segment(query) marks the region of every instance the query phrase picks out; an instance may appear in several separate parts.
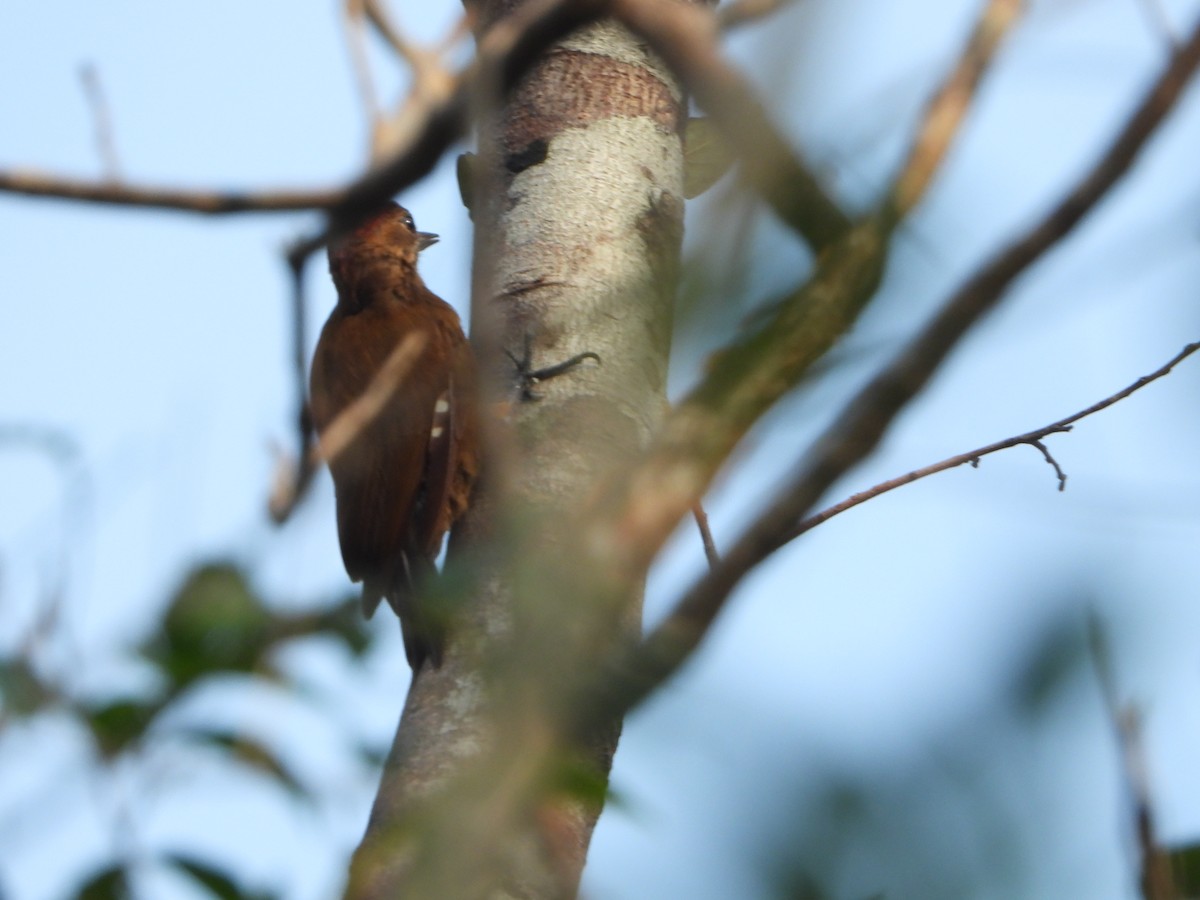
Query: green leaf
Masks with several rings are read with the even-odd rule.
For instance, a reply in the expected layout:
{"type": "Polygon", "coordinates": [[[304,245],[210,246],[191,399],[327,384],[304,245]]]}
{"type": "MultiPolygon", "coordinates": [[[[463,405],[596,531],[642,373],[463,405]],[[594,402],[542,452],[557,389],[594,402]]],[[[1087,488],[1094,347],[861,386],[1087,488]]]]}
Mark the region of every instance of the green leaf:
{"type": "Polygon", "coordinates": [[[274,895],[269,893],[245,892],[227,874],[212,866],[184,856],[169,856],[165,862],[184,873],[200,884],[214,896],[223,900],[273,900],[274,895]]]}
{"type": "Polygon", "coordinates": [[[592,764],[573,755],[559,765],[555,774],[555,787],[580,802],[591,805],[602,805],[606,799],[619,806],[625,801],[609,789],[609,779],[592,764]]]}
{"type": "Polygon", "coordinates": [[[1188,897],[1200,896],[1200,844],[1173,848],[1168,851],[1171,868],[1175,878],[1175,886],[1180,895],[1188,897]]]}
{"type": "Polygon", "coordinates": [[[161,700],[147,701],[125,699],[111,702],[103,706],[84,710],[85,719],[102,755],[108,758],[116,756],[130,745],[143,737],[154,718],[162,707],[161,700]]]}
{"type": "Polygon", "coordinates": [[[1074,676],[1082,670],[1087,660],[1087,644],[1077,621],[1067,618],[1050,624],[1042,634],[1038,635],[1014,681],[1012,692],[1016,708],[1029,716],[1044,712],[1053,701],[1060,696],[1062,688],[1074,676]]]}
{"type": "Polygon", "coordinates": [[[713,186],[731,167],[735,158],[733,152],[720,136],[710,120],[703,118],[690,118],[687,124],[684,137],[684,195],[687,200],[697,197],[713,186]]]}
{"type": "Polygon", "coordinates": [[[160,665],[178,689],[203,676],[218,671],[251,672],[259,662],[272,639],[272,625],[275,619],[251,590],[244,576],[236,567],[226,564],[209,564],[198,568],[190,575],[174,597],[164,621],[161,639],[150,649],[148,656],[160,665]]]}
{"type": "Polygon", "coordinates": [[[382,768],[390,751],[390,747],[374,746],[359,742],[356,747],[358,758],[365,764],[374,768],[382,768]]]}
{"type": "Polygon", "coordinates": [[[81,900],[127,900],[130,895],[128,875],[123,865],[113,864],[99,872],[81,887],[77,896],[81,900]]]}
{"type": "Polygon", "coordinates": [[[252,737],[229,731],[204,727],[186,730],[183,736],[199,744],[206,744],[219,749],[245,764],[267,775],[296,797],[307,800],[311,798],[310,792],[295,776],[278,757],[272,748],[252,737]]]}
{"type": "Polygon", "coordinates": [[[56,699],[54,692],[44,684],[30,666],[28,660],[21,657],[0,660],[0,702],[6,715],[27,716],[37,712],[47,706],[56,699]]]}

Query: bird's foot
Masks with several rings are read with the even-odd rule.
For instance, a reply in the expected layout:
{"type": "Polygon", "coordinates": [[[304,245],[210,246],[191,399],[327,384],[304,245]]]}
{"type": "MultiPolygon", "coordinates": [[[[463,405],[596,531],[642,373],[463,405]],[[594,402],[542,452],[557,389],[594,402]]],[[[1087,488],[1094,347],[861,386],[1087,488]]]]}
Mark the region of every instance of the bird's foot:
{"type": "Polygon", "coordinates": [[[537,369],[532,368],[531,336],[527,333],[524,339],[523,353],[521,358],[506,350],[506,354],[512,362],[516,370],[516,384],[520,400],[526,402],[540,400],[540,396],[534,389],[537,384],[570,372],[588,359],[594,360],[597,364],[601,363],[600,357],[595,352],[587,351],[575,355],[566,360],[553,365],[537,369]]]}

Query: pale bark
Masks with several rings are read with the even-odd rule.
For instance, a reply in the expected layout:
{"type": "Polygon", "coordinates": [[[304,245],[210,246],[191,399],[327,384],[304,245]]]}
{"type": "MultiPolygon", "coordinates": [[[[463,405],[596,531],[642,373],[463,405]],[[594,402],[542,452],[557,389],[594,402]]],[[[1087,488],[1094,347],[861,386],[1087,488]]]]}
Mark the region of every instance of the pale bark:
{"type": "MultiPolygon", "coordinates": [[[[477,230],[473,335],[493,392],[511,395],[512,365],[503,351],[520,357],[528,340],[535,369],[589,350],[602,358],[535,387],[540,400],[514,403],[493,435],[485,495],[455,539],[455,553],[484,573],[441,669],[422,672],[410,692],[364,843],[355,857],[350,897],[557,897],[575,894],[619,733],[620,721],[607,721],[568,748],[562,740],[565,687],[581,681],[619,635],[639,623],[643,572],[626,582],[617,603],[589,609],[570,564],[572,538],[562,526],[605,474],[628,462],[647,445],[665,408],[665,384],[683,211],[681,129],[687,113],[681,90],[665,67],[622,28],[604,20],[570,36],[545,55],[507,98],[484,139],[473,215],[477,230]]],[[[480,9],[482,23],[495,22],[504,3],[480,9]]]]}

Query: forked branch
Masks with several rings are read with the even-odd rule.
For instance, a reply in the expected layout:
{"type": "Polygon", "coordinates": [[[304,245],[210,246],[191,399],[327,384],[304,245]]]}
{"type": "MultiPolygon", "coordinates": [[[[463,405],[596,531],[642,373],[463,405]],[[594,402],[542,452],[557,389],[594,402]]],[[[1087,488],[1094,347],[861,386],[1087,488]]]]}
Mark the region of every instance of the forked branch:
{"type": "MultiPolygon", "coordinates": [[[[1200,63],[1200,27],[1199,23],[1145,96],[1105,154],[1053,210],[1026,234],[971,277],[893,363],[882,370],[856,397],[816,444],[778,500],[762,513],[727,552],[719,564],[683,596],[667,619],[638,645],[620,653],[594,683],[594,695],[578,719],[578,727],[631,709],[666,679],[691,655],[743,576],[774,552],[831,484],[870,453],[903,407],[924,387],[967,330],[993,308],[1016,279],[1075,228],[1121,178],[1172,109],[1200,63]]],[[[1078,415],[1089,414],[1121,398],[1115,395],[1078,415]]]]}
{"type": "Polygon", "coordinates": [[[1118,392],[1072,415],[1034,430],[955,455],[941,461],[880,483],[806,518],[792,529],[781,535],[777,544],[777,549],[832,518],[878,496],[932,475],[967,464],[976,466],[983,457],[1022,445],[1034,446],[1055,470],[1061,492],[1065,487],[1067,477],[1042,442],[1048,436],[1070,431],[1075,423],[1105,409],[1126,398],[1154,381],[1167,375],[1182,361],[1200,349],[1200,341],[1187,345],[1167,363],[1118,392]]]}

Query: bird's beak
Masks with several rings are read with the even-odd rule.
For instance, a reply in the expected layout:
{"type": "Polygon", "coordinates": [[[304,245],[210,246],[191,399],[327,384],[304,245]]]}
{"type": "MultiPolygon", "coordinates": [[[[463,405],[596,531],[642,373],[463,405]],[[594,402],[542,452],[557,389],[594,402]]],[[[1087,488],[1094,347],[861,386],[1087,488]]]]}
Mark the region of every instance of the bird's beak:
{"type": "Polygon", "coordinates": [[[419,252],[438,242],[439,238],[438,234],[423,232],[416,232],[417,242],[417,248],[419,252]]]}

